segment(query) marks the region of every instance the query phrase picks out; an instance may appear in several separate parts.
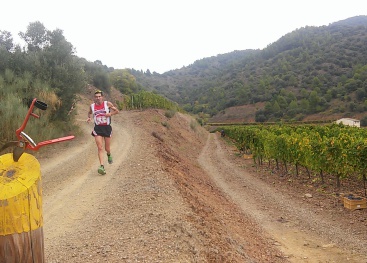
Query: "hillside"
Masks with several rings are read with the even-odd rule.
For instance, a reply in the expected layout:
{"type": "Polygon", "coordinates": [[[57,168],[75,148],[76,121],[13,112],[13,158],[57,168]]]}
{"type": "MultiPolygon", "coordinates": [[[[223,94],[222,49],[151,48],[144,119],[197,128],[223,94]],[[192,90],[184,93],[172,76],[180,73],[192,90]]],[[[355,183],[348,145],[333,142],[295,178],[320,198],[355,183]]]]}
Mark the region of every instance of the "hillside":
{"type": "MultiPolygon", "coordinates": [[[[47,262],[237,262],[313,262],[365,262],[367,253],[366,242],[367,210],[349,211],[342,207],[337,199],[305,184],[293,184],[289,181],[253,166],[252,160],[242,158],[233,146],[215,133],[209,133],[201,127],[189,116],[177,113],[171,118],[165,117],[165,112],[160,110],[124,111],[113,117],[113,132],[112,150],[114,163],[106,166],[107,174],[101,177],[97,172],[98,163],[96,146],[90,134],[93,125],[85,123],[86,112],[91,99],[81,96],[76,108],[76,119],[81,131],[73,141],[43,148],[37,155],[42,171],[45,250],[47,262]],[[313,198],[306,198],[304,194],[311,194],[313,198]]],[[[357,190],[345,184],[349,191],[357,190]]]]}
{"type": "Polygon", "coordinates": [[[249,119],[260,122],[283,120],[304,120],[312,117],[331,119],[337,117],[365,117],[367,109],[365,103],[367,96],[367,49],[365,48],[367,40],[367,16],[358,16],[335,22],[327,26],[299,28],[285,35],[262,50],[240,50],[232,52],[198,60],[186,67],[161,74],[131,70],[138,84],[150,90],[161,94],[172,100],[177,102],[186,110],[195,114],[207,114],[208,118],[224,114],[229,108],[247,105],[253,106],[261,102],[261,107],[256,106],[256,110],[249,119]]]}

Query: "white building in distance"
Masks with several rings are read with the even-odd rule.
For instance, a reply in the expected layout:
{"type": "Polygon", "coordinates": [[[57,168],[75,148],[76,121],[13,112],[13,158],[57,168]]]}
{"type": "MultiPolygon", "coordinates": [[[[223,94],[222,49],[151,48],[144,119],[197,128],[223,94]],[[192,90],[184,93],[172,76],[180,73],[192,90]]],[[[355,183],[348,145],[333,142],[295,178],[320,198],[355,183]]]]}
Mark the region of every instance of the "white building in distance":
{"type": "Polygon", "coordinates": [[[342,118],[336,121],[337,124],[342,123],[342,124],[356,127],[360,127],[360,120],[349,118],[342,118]]]}

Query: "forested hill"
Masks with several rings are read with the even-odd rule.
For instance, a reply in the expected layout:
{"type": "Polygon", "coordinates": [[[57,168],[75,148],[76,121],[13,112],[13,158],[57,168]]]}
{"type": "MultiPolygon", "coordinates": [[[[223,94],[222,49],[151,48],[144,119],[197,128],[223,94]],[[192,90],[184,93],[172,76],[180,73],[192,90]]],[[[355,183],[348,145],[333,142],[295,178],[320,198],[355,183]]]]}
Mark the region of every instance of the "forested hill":
{"type": "Polygon", "coordinates": [[[363,116],[367,111],[367,16],[357,16],[333,23],[327,26],[315,27],[309,26],[297,29],[285,35],[262,50],[245,50],[232,52],[198,60],[188,66],[162,74],[132,70],[132,74],[136,77],[137,83],[151,90],[164,95],[182,105],[185,110],[194,113],[202,113],[212,116],[223,114],[229,107],[244,105],[257,105],[254,119],[258,122],[284,120],[302,120],[308,116],[317,114],[326,117],[335,115],[347,117],[363,116]]]}

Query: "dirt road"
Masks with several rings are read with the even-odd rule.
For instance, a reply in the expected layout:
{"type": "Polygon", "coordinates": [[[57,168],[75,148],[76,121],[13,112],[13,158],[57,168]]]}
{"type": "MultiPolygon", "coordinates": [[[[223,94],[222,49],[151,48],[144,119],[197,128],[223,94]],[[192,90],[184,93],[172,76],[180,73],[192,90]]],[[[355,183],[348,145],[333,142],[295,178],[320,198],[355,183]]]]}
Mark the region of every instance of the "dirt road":
{"type": "MultiPolygon", "coordinates": [[[[233,157],[233,153],[220,142],[217,134],[210,134],[209,138],[199,159],[200,163],[224,192],[248,214],[258,222],[278,243],[280,249],[294,262],[367,262],[367,257],[362,255],[366,255],[367,241],[365,237],[361,236],[362,240],[356,237],[353,232],[353,228],[347,228],[343,226],[344,221],[339,222],[325,213],[319,215],[315,213],[315,209],[289,194],[280,191],[248,173],[245,167],[238,167],[242,164],[234,161],[238,157],[233,157]],[[349,252],[356,248],[360,250],[361,255],[354,255],[349,252]],[[340,248],[350,247],[345,250],[340,248]],[[229,159],[231,155],[233,160],[229,159]]],[[[296,196],[301,197],[302,191],[296,196]]]]}
{"type": "MultiPolygon", "coordinates": [[[[46,259],[48,263],[65,262],[367,262],[366,239],[356,239],[333,219],[316,215],[310,208],[257,179],[254,175],[246,172],[248,168],[233,155],[233,148],[227,145],[215,134],[210,134],[197,125],[188,117],[178,113],[172,118],[164,117],[164,111],[157,110],[122,112],[113,118],[113,137],[112,141],[113,165],[106,164],[106,176],[97,174],[98,162],[96,146],[90,132],[93,126],[84,122],[89,101],[83,99],[79,105],[77,119],[82,131],[73,141],[53,146],[38,154],[42,172],[45,250],[46,259]]],[[[362,233],[358,238],[366,237],[362,233]]]]}

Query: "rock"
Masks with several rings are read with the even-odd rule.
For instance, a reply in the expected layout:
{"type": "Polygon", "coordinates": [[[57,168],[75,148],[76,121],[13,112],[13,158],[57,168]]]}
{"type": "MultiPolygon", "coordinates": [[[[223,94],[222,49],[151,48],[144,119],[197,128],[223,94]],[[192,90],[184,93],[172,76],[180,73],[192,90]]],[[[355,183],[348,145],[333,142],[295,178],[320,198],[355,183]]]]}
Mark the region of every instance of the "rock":
{"type": "Polygon", "coordinates": [[[329,243],[331,244],[326,244],[321,247],[323,248],[330,248],[335,247],[335,244],[333,243],[329,243]]]}

